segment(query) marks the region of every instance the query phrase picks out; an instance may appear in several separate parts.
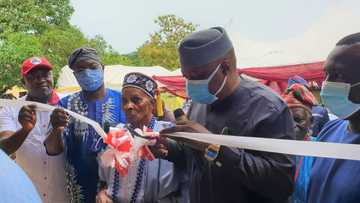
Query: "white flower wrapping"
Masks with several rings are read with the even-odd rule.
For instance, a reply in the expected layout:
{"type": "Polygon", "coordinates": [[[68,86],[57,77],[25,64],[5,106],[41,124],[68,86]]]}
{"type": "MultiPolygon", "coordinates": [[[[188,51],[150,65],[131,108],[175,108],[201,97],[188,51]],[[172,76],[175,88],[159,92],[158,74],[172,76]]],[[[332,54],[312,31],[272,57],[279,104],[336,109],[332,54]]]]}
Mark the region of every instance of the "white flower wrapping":
{"type": "MultiPolygon", "coordinates": [[[[99,158],[101,166],[106,167],[110,167],[115,168],[119,171],[119,167],[124,171],[126,171],[130,164],[135,162],[143,158],[152,159],[148,157],[153,157],[150,151],[147,147],[155,144],[157,140],[150,140],[142,138],[138,136],[134,136],[126,129],[125,134],[118,137],[111,135],[115,135],[117,131],[122,130],[117,128],[111,128],[110,131],[112,134],[108,134],[110,142],[106,150],[100,154],[99,158]],[[122,145],[130,145],[129,151],[123,151],[119,150],[122,145]],[[116,161],[118,164],[118,167],[116,167],[116,161]]],[[[145,137],[148,136],[150,137],[159,136],[159,133],[155,132],[146,132],[148,131],[145,127],[143,130],[135,129],[138,134],[145,137]]]]}

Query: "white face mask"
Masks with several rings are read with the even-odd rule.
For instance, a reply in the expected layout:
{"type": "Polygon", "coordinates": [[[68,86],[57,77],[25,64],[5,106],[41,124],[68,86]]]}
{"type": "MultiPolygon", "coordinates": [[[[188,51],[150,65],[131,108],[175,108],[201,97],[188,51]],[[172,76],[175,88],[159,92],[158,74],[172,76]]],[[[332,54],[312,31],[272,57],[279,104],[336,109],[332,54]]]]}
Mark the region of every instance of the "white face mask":
{"type": "Polygon", "coordinates": [[[348,99],[351,87],[355,86],[360,85],[360,83],[355,84],[351,85],[347,83],[335,82],[324,81],[322,87],[321,94],[320,92],[321,99],[325,106],[333,113],[340,118],[344,119],[348,117],[359,110],[360,110],[360,104],[357,104],[352,102],[348,99]]]}

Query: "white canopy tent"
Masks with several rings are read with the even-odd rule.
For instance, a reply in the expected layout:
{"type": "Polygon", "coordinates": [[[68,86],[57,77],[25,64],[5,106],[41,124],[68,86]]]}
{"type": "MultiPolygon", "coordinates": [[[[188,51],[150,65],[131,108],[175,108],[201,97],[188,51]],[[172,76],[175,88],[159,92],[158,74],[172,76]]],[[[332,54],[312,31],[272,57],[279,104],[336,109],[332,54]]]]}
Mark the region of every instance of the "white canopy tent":
{"type": "Polygon", "coordinates": [[[328,9],[320,18],[308,27],[305,31],[286,39],[275,41],[267,41],[255,40],[244,37],[241,33],[232,32],[231,27],[228,28],[229,35],[233,42],[237,58],[238,67],[264,67],[307,63],[321,61],[325,60],[329,53],[334,47],[337,41],[347,35],[358,32],[360,27],[360,22],[354,19],[359,19],[360,15],[359,13],[340,7],[334,7],[328,9]]]}

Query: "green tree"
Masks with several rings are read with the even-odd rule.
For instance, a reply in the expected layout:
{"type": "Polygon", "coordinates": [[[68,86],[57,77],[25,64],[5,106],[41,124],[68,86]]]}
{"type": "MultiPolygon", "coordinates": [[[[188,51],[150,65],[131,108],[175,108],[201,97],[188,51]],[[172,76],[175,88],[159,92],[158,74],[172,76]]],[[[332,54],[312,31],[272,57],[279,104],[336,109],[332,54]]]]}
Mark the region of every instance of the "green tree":
{"type": "Polygon", "coordinates": [[[22,62],[27,58],[33,56],[45,56],[50,62],[53,65],[54,81],[56,81],[59,75],[61,68],[67,64],[68,57],[75,48],[86,46],[90,46],[96,48],[104,64],[109,65],[117,64],[128,65],[134,65],[128,57],[121,55],[115,51],[99,36],[92,39],[86,39],[80,30],[72,26],[68,26],[60,28],[55,26],[50,28],[39,36],[25,33],[8,33],[4,38],[0,44],[0,70],[0,91],[8,88],[14,85],[21,85],[20,79],[19,68],[22,62]]]}
{"type": "Polygon", "coordinates": [[[136,63],[135,63],[129,58],[127,56],[121,55],[115,51],[113,50],[109,51],[106,52],[106,53],[102,55],[102,62],[107,65],[114,65],[119,64],[129,66],[136,66],[136,63]]]}
{"type": "Polygon", "coordinates": [[[136,52],[132,52],[128,54],[122,55],[128,59],[126,60],[129,60],[131,64],[129,65],[136,66],[144,66],[143,62],[140,59],[138,55],[138,52],[134,51],[136,52]]]}
{"type": "Polygon", "coordinates": [[[112,50],[111,46],[109,45],[108,44],[102,36],[98,35],[95,36],[95,37],[89,40],[88,45],[88,46],[96,49],[98,54],[101,56],[103,56],[107,51],[112,50]]]}
{"type": "Polygon", "coordinates": [[[27,58],[33,56],[45,56],[54,65],[54,80],[57,80],[61,68],[67,64],[68,57],[74,49],[85,46],[93,47],[97,50],[105,65],[115,64],[132,65],[139,65],[138,61],[134,62],[133,58],[121,55],[117,52],[100,36],[96,36],[92,38],[87,37],[76,27],[70,24],[69,20],[74,10],[70,4],[70,0],[0,0],[0,92],[14,85],[21,85],[19,72],[21,63],[27,58]]]}
{"type": "Polygon", "coordinates": [[[177,49],[180,42],[185,36],[195,31],[197,26],[192,23],[185,22],[185,20],[174,15],[163,15],[165,16],[160,16],[154,21],[160,28],[158,31],[150,35],[150,39],[143,44],[140,48],[138,48],[137,54],[141,65],[159,65],[169,69],[174,70],[180,67],[178,54],[177,49]]]}
{"type": "Polygon", "coordinates": [[[58,26],[69,25],[69,20],[74,10],[71,6],[69,0],[0,0],[0,30],[5,31],[26,33],[39,34],[45,31],[49,25],[54,25],[58,26]]]}
{"type": "Polygon", "coordinates": [[[68,57],[72,52],[76,48],[89,44],[88,40],[86,39],[81,31],[75,27],[71,26],[57,27],[59,26],[54,26],[47,29],[43,34],[39,35],[39,39],[42,45],[43,50],[45,55],[54,66],[54,70],[53,70],[55,81],[57,80],[60,71],[62,67],[66,65],[68,57]]]}
{"type": "Polygon", "coordinates": [[[131,59],[126,56],[120,54],[111,47],[105,40],[102,36],[96,35],[95,37],[89,40],[88,46],[95,48],[100,56],[101,56],[102,62],[103,63],[107,65],[117,65],[115,64],[127,65],[132,66],[130,65],[135,65],[131,59]]]}
{"type": "Polygon", "coordinates": [[[6,36],[6,40],[1,42],[0,51],[0,88],[1,92],[8,88],[12,87],[14,85],[21,85],[20,80],[20,66],[21,62],[30,56],[34,56],[43,55],[43,49],[41,43],[38,38],[34,36],[21,33],[14,33],[6,36]]]}

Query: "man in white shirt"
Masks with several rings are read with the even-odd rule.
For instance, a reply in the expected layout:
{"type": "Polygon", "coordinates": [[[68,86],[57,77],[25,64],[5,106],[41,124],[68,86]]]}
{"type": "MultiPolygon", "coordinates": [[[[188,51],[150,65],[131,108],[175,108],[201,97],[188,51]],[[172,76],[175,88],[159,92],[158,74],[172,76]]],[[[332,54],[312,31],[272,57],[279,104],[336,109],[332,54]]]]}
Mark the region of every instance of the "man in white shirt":
{"type": "MultiPolygon", "coordinates": [[[[0,110],[0,148],[8,154],[16,153],[16,162],[20,165],[30,178],[36,187],[44,203],[58,203],[69,202],[66,193],[65,180],[64,159],[62,155],[56,156],[48,156],[43,143],[49,130],[50,113],[42,111],[36,109],[36,106],[31,105],[20,107],[5,107],[0,110]]],[[[44,58],[32,57],[24,61],[21,68],[21,73],[22,81],[29,94],[23,97],[19,100],[33,101],[53,105],[58,105],[59,98],[53,89],[52,65],[44,58]]]]}

